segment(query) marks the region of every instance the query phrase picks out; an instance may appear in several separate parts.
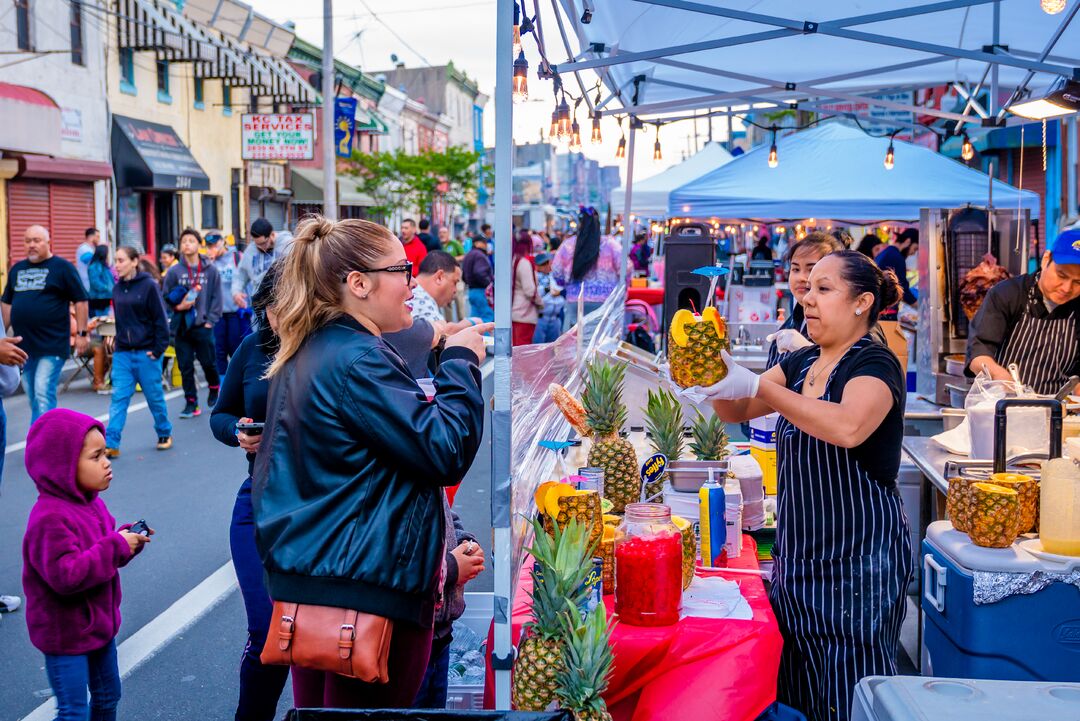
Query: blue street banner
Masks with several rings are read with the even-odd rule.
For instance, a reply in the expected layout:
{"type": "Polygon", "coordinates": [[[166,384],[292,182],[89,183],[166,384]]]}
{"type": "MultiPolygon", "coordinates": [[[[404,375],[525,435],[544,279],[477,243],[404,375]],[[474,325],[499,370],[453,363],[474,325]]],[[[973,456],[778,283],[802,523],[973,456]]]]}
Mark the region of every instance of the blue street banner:
{"type": "Polygon", "coordinates": [[[334,105],[335,150],[337,157],[351,157],[355,124],[355,119],[357,108],[357,99],[350,97],[336,97],[334,105]]]}

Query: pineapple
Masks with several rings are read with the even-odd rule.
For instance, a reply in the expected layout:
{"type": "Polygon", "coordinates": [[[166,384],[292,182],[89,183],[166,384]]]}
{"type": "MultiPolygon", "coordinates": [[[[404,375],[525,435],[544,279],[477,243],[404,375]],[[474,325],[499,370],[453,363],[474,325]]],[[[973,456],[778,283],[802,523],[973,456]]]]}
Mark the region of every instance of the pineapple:
{"type": "Polygon", "coordinates": [[[692,426],[692,435],[693,439],[689,445],[690,449],[698,460],[707,461],[724,460],[728,455],[728,438],[722,421],[716,415],[711,415],[707,418],[698,410],[692,426]]]}
{"type": "Polygon", "coordinates": [[[978,546],[994,548],[1007,548],[1013,543],[1019,532],[1021,516],[1018,491],[990,483],[973,483],[969,491],[974,501],[975,508],[968,533],[973,543],[978,546]]]}
{"type": "Polygon", "coordinates": [[[538,521],[533,521],[534,543],[528,551],[543,570],[539,577],[534,566],[531,612],[532,618],[523,629],[514,666],[512,695],[515,708],[526,711],[544,711],[555,699],[558,686],[556,678],[563,665],[564,623],[567,619],[575,620],[580,618],[579,608],[584,602],[588,593],[584,582],[592,570],[593,548],[587,544],[586,527],[572,519],[564,531],[556,527],[553,536],[549,536],[538,521]]]}
{"type": "Polygon", "coordinates": [[[682,538],[682,584],[683,590],[687,589],[693,580],[695,573],[697,554],[697,539],[691,522],[679,516],[672,516],[671,520],[679,530],[682,538]]]}
{"type": "Polygon", "coordinates": [[[616,530],[617,525],[604,524],[599,554],[603,562],[602,581],[603,595],[609,595],[614,593],[614,550],[616,530]]]}
{"type": "Polygon", "coordinates": [[[990,483],[1012,489],[1017,491],[1020,508],[1020,521],[1019,534],[1027,533],[1035,527],[1037,516],[1037,510],[1039,506],[1039,483],[1030,476],[1012,473],[994,473],[990,479],[990,483]]]}
{"type": "Polygon", "coordinates": [[[630,442],[619,435],[627,416],[627,411],[621,400],[626,366],[600,362],[590,364],[582,404],[586,413],[586,422],[593,435],[593,443],[589,455],[589,465],[603,468],[605,472],[604,487],[604,496],[612,502],[614,512],[622,513],[627,503],[637,502],[640,497],[640,474],[636,454],[630,442]]]}
{"type": "Polygon", "coordinates": [[[948,480],[948,489],[946,501],[946,511],[950,521],[955,529],[962,532],[968,532],[970,528],[972,515],[974,510],[972,502],[971,487],[978,479],[962,477],[953,477],[948,480]]]}
{"type": "Polygon", "coordinates": [[[721,350],[727,350],[730,346],[726,333],[726,322],[719,314],[715,307],[708,306],[698,315],[684,309],[676,311],[670,325],[667,346],[667,354],[671,378],[679,387],[704,386],[712,385],[726,378],[728,369],[721,355],[721,350]]]}
{"type": "Polygon", "coordinates": [[[566,483],[546,482],[541,485],[536,492],[535,497],[538,509],[541,513],[544,527],[548,535],[553,535],[553,529],[556,524],[563,531],[571,519],[575,519],[589,529],[588,545],[595,546],[602,536],[603,524],[600,494],[594,491],[578,490],[566,483]]]}
{"type": "MultiPolygon", "coordinates": [[[[655,395],[650,389],[647,396],[646,425],[655,451],[666,456],[669,462],[680,460],[684,446],[682,406],[673,393],[660,389],[655,395]]],[[[662,490],[667,478],[666,472],[661,478],[646,487],[646,499],[656,498],[656,502],[663,503],[662,490]]]]}
{"type": "Polygon", "coordinates": [[[601,694],[607,689],[613,665],[613,655],[610,644],[610,632],[604,607],[599,605],[583,621],[573,618],[564,619],[564,632],[566,636],[565,663],[557,675],[558,685],[557,695],[562,708],[572,712],[576,721],[611,721],[612,717],[601,694]]]}

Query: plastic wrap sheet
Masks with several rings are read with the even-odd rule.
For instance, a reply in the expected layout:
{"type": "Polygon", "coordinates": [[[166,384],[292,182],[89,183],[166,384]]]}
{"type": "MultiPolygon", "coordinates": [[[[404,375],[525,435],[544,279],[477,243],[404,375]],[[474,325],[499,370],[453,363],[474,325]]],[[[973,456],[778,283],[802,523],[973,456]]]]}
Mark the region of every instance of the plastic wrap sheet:
{"type": "Polygon", "coordinates": [[[318,709],[291,709],[285,717],[286,721],[464,721],[472,719],[482,719],[490,721],[573,721],[573,715],[569,711],[529,712],[484,711],[400,709],[374,710],[318,709]]]}
{"type": "MultiPolygon", "coordinates": [[[[513,428],[511,455],[512,482],[509,513],[512,532],[511,568],[520,568],[529,527],[527,519],[533,512],[533,494],[537,486],[548,478],[555,468],[556,458],[554,453],[537,445],[540,440],[565,440],[572,430],[548,395],[548,384],[559,383],[576,396],[580,396],[584,380],[584,363],[579,362],[577,329],[572,329],[552,343],[516,347],[513,351],[511,378],[513,428]]],[[[609,338],[622,336],[625,288],[616,289],[603,305],[584,319],[585,336],[589,339],[581,345],[581,356],[586,362],[594,356],[597,347],[609,338]]],[[[493,504],[501,503],[501,494],[495,494],[493,504]]]]}
{"type": "MultiPolygon", "coordinates": [[[[612,630],[614,665],[609,687],[604,696],[614,721],[685,721],[695,719],[723,719],[727,721],[753,721],[776,700],[776,687],[782,638],[761,578],[731,574],[725,577],[738,583],[740,591],[754,614],[750,620],[687,617],[670,627],[648,628],[619,624],[612,630]]],[[[522,625],[530,618],[528,592],[531,580],[523,570],[513,606],[512,637],[516,642],[522,625]]],[[[744,534],[742,555],[728,563],[732,568],[758,569],[756,542],[744,534]]],[[[485,687],[485,707],[492,706],[494,689],[489,671],[485,687]]],[[[613,595],[603,597],[610,619],[613,615],[613,595]]],[[[706,576],[725,574],[699,570],[698,575],[706,576]]]]}

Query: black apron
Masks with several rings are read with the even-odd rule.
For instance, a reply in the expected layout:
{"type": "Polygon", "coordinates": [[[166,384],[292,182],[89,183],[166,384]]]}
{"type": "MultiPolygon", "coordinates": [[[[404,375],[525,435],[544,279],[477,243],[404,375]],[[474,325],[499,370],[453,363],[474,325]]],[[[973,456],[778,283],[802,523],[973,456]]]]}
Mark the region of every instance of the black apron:
{"type": "MultiPolygon", "coordinates": [[[[895,660],[905,611],[905,596],[912,564],[909,530],[897,489],[871,479],[849,450],[812,437],[781,417],[777,426],[778,462],[778,521],[774,573],[769,595],[784,641],[778,680],[778,700],[803,712],[810,721],[848,720],[856,683],[865,676],[896,674],[895,660]]],[[[868,334],[857,342],[831,372],[821,400],[840,402],[839,389],[833,389],[837,368],[872,341],[868,334]]],[[[795,381],[787,386],[800,393],[808,370],[820,352],[809,354],[795,381]]]]}
{"type": "Polygon", "coordinates": [[[1036,282],[1030,287],[1024,312],[1003,343],[996,362],[1004,367],[1015,362],[1018,366],[1022,382],[1039,394],[1048,395],[1056,393],[1068,379],[1078,351],[1076,310],[1061,318],[1040,318],[1032,316],[1031,305],[1045,302],[1037,292],[1038,280],[1036,276],[1036,282]]]}

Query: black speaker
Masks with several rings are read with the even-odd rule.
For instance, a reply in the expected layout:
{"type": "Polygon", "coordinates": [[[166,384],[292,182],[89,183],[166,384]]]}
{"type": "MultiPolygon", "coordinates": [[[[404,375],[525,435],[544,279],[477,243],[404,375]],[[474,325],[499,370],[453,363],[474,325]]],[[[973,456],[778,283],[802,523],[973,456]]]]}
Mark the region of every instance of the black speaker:
{"type": "Polygon", "coordinates": [[[688,223],[674,226],[664,242],[664,283],[663,328],[665,337],[673,314],[680,309],[688,309],[700,312],[706,304],[710,281],[709,277],[698,275],[691,272],[699,267],[716,265],[717,244],[710,234],[709,225],[699,223],[688,223]]]}

